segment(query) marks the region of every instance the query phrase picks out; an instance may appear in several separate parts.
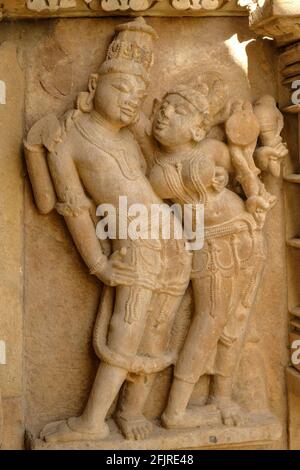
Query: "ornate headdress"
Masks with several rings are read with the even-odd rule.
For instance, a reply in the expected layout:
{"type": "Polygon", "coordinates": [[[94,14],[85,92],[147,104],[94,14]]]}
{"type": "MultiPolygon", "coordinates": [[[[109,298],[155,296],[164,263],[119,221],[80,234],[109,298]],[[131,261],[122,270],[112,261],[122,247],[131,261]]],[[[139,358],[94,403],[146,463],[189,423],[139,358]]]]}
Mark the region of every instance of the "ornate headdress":
{"type": "Polygon", "coordinates": [[[117,34],[108,48],[106,59],[99,69],[99,74],[104,74],[114,72],[120,72],[137,75],[144,79],[147,83],[149,79],[149,72],[154,60],[153,49],[153,40],[157,39],[158,37],[154,29],[148,25],[142,17],[138,17],[134,21],[117,26],[115,30],[117,34]]]}
{"type": "Polygon", "coordinates": [[[208,72],[198,77],[196,81],[188,84],[182,84],[177,86],[168,92],[167,95],[173,94],[177,94],[190,103],[204,116],[204,123],[208,127],[217,124],[221,118],[220,114],[225,109],[227,102],[227,89],[221,77],[216,72],[208,72]]]}

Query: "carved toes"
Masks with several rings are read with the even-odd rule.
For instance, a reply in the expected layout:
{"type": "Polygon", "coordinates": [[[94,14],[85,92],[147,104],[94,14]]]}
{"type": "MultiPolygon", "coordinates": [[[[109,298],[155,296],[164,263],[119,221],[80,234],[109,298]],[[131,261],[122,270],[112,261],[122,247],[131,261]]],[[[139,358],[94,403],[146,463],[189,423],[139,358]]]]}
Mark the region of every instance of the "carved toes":
{"type": "Polygon", "coordinates": [[[116,416],[116,421],[122,432],[125,438],[129,440],[144,440],[150,435],[153,430],[153,424],[144,417],[132,418],[125,419],[125,418],[120,416],[116,416]]]}
{"type": "Polygon", "coordinates": [[[60,421],[56,421],[49,423],[45,426],[44,427],[40,433],[40,438],[44,440],[47,440],[47,437],[56,432],[59,427],[60,424],[64,422],[63,420],[58,420],[60,421]]]}

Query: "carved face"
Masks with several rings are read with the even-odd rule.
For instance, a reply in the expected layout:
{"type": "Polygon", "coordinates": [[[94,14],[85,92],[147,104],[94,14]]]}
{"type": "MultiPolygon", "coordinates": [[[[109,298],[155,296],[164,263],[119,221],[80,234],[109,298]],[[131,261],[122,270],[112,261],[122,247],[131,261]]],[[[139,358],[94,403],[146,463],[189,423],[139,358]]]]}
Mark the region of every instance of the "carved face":
{"type": "Polygon", "coordinates": [[[153,135],[162,145],[169,146],[174,146],[187,144],[193,140],[201,140],[203,132],[201,129],[202,118],[200,113],[197,108],[179,95],[171,94],[165,97],[159,109],[154,118],[153,125],[153,135]]]}
{"type": "Polygon", "coordinates": [[[145,95],[146,88],[146,84],[140,77],[122,73],[111,73],[100,76],[94,99],[94,106],[95,110],[111,123],[116,123],[117,125],[126,126],[131,124],[136,120],[142,101],[145,95]]]}

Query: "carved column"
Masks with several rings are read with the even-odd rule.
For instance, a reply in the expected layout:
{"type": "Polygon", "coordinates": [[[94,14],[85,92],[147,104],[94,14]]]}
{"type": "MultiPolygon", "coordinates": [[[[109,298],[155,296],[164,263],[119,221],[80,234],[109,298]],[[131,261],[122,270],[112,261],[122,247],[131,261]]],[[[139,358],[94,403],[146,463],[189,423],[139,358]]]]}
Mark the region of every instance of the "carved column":
{"type": "Polygon", "coordinates": [[[300,340],[300,290],[299,286],[300,240],[299,208],[300,196],[300,105],[292,104],[291,98],[296,86],[295,81],[300,79],[300,5],[298,1],[292,0],[268,0],[261,8],[256,0],[251,0],[248,4],[250,11],[250,25],[257,34],[274,38],[278,48],[278,68],[280,84],[279,94],[280,98],[280,104],[285,114],[285,130],[290,152],[289,160],[284,170],[286,210],[286,229],[287,245],[289,317],[289,344],[291,352],[291,360],[290,365],[287,369],[287,378],[289,409],[289,436],[291,449],[299,449],[300,445],[300,367],[295,358],[296,341],[300,340]]]}

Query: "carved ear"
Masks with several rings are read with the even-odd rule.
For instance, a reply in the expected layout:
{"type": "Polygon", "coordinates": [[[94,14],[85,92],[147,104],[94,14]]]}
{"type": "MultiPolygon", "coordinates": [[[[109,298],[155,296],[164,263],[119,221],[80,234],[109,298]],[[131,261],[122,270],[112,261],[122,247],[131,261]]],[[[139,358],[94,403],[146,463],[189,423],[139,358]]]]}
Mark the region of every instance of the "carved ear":
{"type": "Polygon", "coordinates": [[[229,179],[228,173],[223,167],[219,167],[217,166],[215,170],[215,174],[213,179],[212,182],[212,186],[215,191],[220,192],[227,186],[229,179]]]}
{"type": "Polygon", "coordinates": [[[191,128],[192,138],[193,138],[195,142],[199,142],[203,140],[206,136],[206,131],[200,127],[196,127],[192,129],[191,128]]]}
{"type": "Polygon", "coordinates": [[[209,92],[209,88],[207,84],[205,83],[201,83],[199,84],[199,88],[200,94],[201,92],[204,96],[208,96],[209,92]]]}
{"type": "Polygon", "coordinates": [[[149,121],[146,126],[145,128],[145,132],[148,137],[151,137],[152,133],[152,125],[155,114],[157,113],[161,105],[162,102],[163,101],[156,98],[153,100],[151,113],[149,121]]]}
{"type": "Polygon", "coordinates": [[[78,94],[76,105],[77,109],[78,109],[83,112],[88,113],[92,111],[93,109],[93,101],[99,79],[99,75],[95,73],[96,74],[91,74],[89,79],[88,86],[88,92],[82,92],[78,94]]]}
{"type": "Polygon", "coordinates": [[[88,89],[90,93],[94,95],[98,84],[99,79],[99,75],[96,73],[92,73],[89,78],[88,89]]]}
{"type": "Polygon", "coordinates": [[[151,115],[151,119],[152,121],[155,115],[159,109],[161,105],[162,101],[163,100],[160,100],[156,98],[153,101],[151,115]]]}

